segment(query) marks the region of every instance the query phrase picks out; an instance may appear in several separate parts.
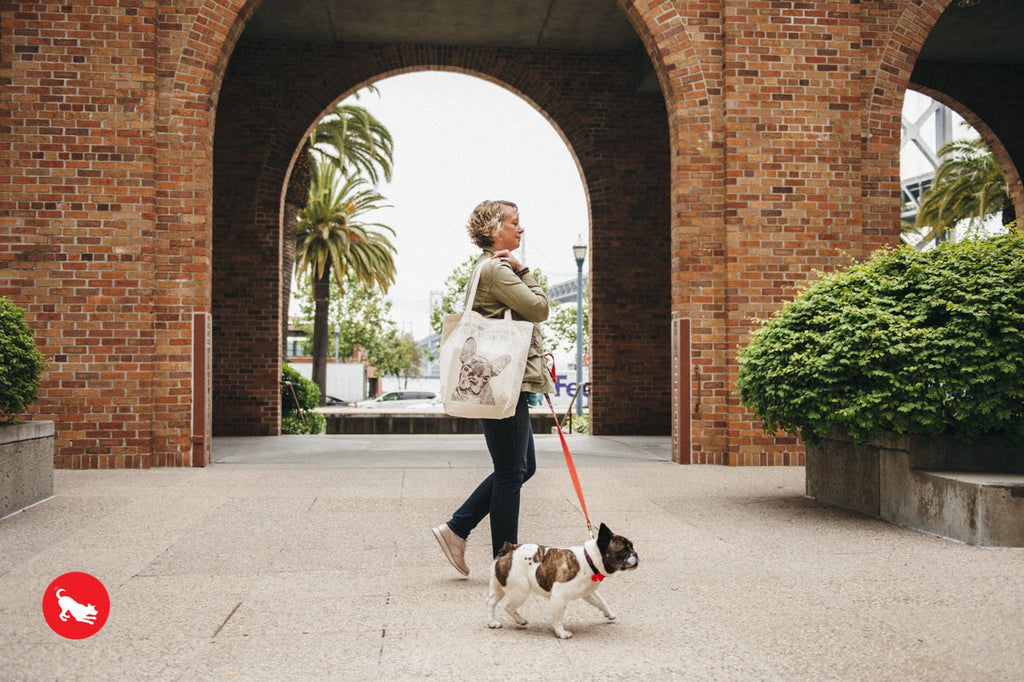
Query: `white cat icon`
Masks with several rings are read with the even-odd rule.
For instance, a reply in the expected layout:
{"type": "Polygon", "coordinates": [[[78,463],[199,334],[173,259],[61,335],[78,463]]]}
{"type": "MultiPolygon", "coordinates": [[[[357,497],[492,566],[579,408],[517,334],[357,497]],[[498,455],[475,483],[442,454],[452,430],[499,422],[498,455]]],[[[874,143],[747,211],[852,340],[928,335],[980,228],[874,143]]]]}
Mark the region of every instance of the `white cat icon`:
{"type": "Polygon", "coordinates": [[[59,616],[60,620],[64,622],[73,617],[77,622],[94,625],[98,612],[93,604],[84,605],[78,602],[70,596],[68,596],[63,588],[57,588],[56,593],[58,604],[61,608],[61,612],[59,616]]]}

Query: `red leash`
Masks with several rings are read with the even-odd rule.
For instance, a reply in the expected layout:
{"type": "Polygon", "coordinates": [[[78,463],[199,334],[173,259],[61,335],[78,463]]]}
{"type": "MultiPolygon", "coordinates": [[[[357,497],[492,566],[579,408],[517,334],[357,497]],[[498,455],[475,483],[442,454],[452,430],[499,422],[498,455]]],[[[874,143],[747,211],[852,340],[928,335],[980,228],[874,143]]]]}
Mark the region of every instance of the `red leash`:
{"type": "MultiPolygon", "coordinates": [[[[564,454],[568,470],[577,494],[586,522],[588,531],[592,539],[596,537],[594,533],[585,502],[577,472],[566,440],[556,413],[549,395],[545,393],[545,398],[550,409],[557,428],[564,454]]],[[[547,353],[544,358],[550,359],[550,371],[553,379],[557,382],[557,378],[553,354],[547,353]]]]}

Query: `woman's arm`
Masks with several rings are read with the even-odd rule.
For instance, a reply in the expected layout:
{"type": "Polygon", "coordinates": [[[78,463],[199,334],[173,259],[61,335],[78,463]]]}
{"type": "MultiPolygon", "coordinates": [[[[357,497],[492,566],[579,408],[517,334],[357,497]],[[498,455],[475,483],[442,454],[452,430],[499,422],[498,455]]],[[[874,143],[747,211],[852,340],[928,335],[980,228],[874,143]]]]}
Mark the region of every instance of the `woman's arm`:
{"type": "Polygon", "coordinates": [[[548,318],[549,312],[548,300],[545,293],[533,275],[528,272],[520,277],[515,274],[513,262],[509,259],[501,262],[498,266],[493,268],[493,283],[491,288],[494,295],[501,303],[507,306],[524,319],[536,323],[543,322],[548,318]]]}

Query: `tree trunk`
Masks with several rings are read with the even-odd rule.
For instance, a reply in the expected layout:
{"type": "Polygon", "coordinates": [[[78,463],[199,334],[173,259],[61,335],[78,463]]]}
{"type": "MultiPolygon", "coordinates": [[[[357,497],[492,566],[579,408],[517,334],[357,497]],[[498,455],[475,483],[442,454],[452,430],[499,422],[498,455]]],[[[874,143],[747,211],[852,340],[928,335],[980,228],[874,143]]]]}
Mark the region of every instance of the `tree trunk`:
{"type": "Polygon", "coordinates": [[[287,203],[284,208],[282,246],[282,359],[286,361],[289,356],[288,338],[289,326],[290,297],[293,275],[295,255],[297,224],[297,214],[300,207],[287,203]]]}
{"type": "Polygon", "coordinates": [[[1015,207],[1011,196],[1008,191],[1004,199],[1002,210],[1002,223],[1004,227],[1016,221],[1015,207]]]}
{"type": "Polygon", "coordinates": [[[304,208],[308,200],[311,182],[311,176],[309,164],[309,152],[310,142],[307,138],[302,151],[297,158],[290,175],[286,191],[284,216],[283,220],[282,279],[283,318],[282,323],[282,357],[286,359],[288,355],[287,344],[291,286],[294,266],[298,212],[304,208]]]}
{"type": "Polygon", "coordinates": [[[326,404],[326,370],[329,342],[329,313],[330,279],[332,275],[330,259],[328,260],[320,277],[313,282],[314,307],[314,319],[312,357],[312,380],[320,388],[321,396],[320,405],[326,404]]]}

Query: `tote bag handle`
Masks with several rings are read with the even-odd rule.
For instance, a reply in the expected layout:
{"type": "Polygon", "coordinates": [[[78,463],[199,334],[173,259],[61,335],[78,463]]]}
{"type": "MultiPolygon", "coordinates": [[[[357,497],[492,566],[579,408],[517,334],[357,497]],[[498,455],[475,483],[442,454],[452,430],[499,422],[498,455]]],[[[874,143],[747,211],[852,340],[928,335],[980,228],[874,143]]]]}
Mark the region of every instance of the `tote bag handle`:
{"type": "Polygon", "coordinates": [[[464,302],[464,311],[468,311],[472,309],[472,305],[474,301],[483,267],[487,261],[483,261],[475,267],[468,286],[467,287],[466,299],[464,302]]]}
{"type": "MultiPolygon", "coordinates": [[[[488,263],[487,259],[476,266],[467,287],[466,299],[464,302],[464,312],[472,311],[472,305],[475,300],[477,290],[483,267],[488,263]]],[[[503,316],[511,321],[512,318],[512,311],[511,307],[507,307],[503,316]]]]}

